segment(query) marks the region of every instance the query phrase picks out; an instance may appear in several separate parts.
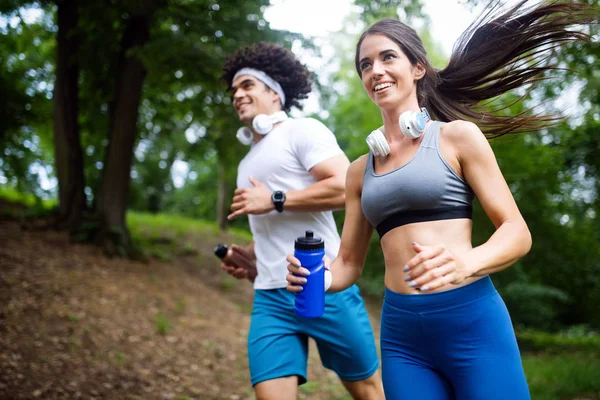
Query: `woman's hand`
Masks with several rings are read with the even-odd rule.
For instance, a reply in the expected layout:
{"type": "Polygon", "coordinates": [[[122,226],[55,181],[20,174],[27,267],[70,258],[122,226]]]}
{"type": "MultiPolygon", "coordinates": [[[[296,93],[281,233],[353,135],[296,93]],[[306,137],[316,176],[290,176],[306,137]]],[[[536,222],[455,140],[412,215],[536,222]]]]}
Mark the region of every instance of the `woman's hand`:
{"type": "Polygon", "coordinates": [[[301,286],[307,282],[306,276],[310,276],[310,271],[305,268],[302,268],[300,262],[297,258],[292,255],[288,255],[285,259],[289,262],[288,269],[289,273],[286,277],[288,284],[287,289],[288,291],[297,293],[303,290],[303,286],[301,286]]]}
{"type": "Polygon", "coordinates": [[[405,274],[405,279],[410,287],[418,289],[422,291],[429,291],[437,289],[447,284],[460,284],[471,275],[462,259],[448,249],[443,245],[429,246],[422,246],[416,243],[412,243],[413,248],[417,254],[410,260],[404,268],[405,274]]]}

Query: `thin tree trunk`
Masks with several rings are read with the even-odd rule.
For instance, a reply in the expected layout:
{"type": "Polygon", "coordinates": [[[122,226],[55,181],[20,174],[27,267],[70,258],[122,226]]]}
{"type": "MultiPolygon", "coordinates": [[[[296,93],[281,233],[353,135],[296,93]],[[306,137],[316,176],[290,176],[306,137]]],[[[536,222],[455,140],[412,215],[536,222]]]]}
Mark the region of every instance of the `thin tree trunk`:
{"type": "Polygon", "coordinates": [[[149,39],[150,15],[138,15],[131,17],[125,30],[121,50],[121,57],[122,61],[119,66],[110,125],[109,140],[105,161],[97,208],[100,224],[100,239],[106,246],[117,245],[116,252],[121,253],[130,251],[130,241],[125,219],[130,181],[130,175],[137,132],[137,124],[139,109],[146,69],[139,59],[128,54],[132,49],[143,46],[149,39]]]}
{"type": "Polygon", "coordinates": [[[58,9],[57,13],[58,19],[56,74],[55,89],[53,94],[54,114],[54,140],[56,175],[58,179],[59,193],[59,220],[56,227],[75,230],[80,222],[82,214],[86,204],[84,190],[85,184],[83,158],[80,140],[78,122],[78,79],[79,69],[76,57],[78,46],[77,36],[74,31],[78,20],[76,0],[57,1],[58,9]]]}

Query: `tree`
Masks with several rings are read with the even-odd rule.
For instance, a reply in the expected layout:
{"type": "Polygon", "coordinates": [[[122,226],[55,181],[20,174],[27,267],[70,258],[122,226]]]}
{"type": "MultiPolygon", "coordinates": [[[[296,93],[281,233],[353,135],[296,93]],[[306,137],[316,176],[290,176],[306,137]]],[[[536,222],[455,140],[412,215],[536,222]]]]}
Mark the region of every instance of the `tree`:
{"type": "MultiPolygon", "coordinates": [[[[60,225],[70,229],[76,238],[104,243],[112,252],[125,253],[130,245],[125,220],[132,174],[136,177],[133,184],[145,186],[134,190],[138,194],[149,195],[147,189],[154,188],[153,198],[159,199],[172,189],[170,174],[150,175],[141,170],[152,167],[133,156],[139,142],[153,153],[166,156],[164,163],[159,162],[160,170],[169,168],[177,161],[193,162],[193,156],[202,159],[210,152],[217,154],[219,175],[213,182],[222,189],[218,206],[221,226],[225,227],[226,208],[230,198],[234,172],[243,148],[229,145],[238,123],[229,102],[224,83],[218,79],[226,56],[240,46],[260,40],[277,41],[288,46],[298,35],[271,31],[261,15],[268,0],[253,0],[239,4],[226,2],[175,0],[84,1],[60,0],[41,3],[18,1],[0,3],[0,10],[17,17],[28,6],[42,14],[45,24],[20,22],[18,28],[10,32],[15,44],[42,28],[46,29],[43,44],[57,49],[55,58],[39,57],[36,61],[49,67],[50,73],[25,84],[26,88],[14,88],[35,93],[38,87],[54,87],[53,96],[47,96],[54,104],[54,133],[46,126],[49,119],[31,120],[27,128],[35,140],[50,138],[53,144],[55,169],[59,190],[60,225]],[[188,128],[205,132],[196,144],[182,140],[188,128]],[[86,220],[79,224],[83,212],[86,220]],[[55,42],[50,39],[56,31],[55,42]],[[141,182],[146,178],[154,182],[141,182]]],[[[2,157],[8,160],[18,144],[17,126],[21,120],[15,120],[5,142],[10,147],[2,157]]],[[[13,178],[20,184],[26,174],[25,170],[13,178]]],[[[38,162],[48,170],[47,160],[38,162]]],[[[202,168],[202,162],[193,164],[202,168]]],[[[49,158],[44,148],[44,158],[49,158]]]]}
{"type": "Polygon", "coordinates": [[[58,227],[77,228],[81,221],[81,215],[86,206],[83,158],[79,133],[79,115],[78,92],[79,66],[77,59],[78,43],[76,32],[78,21],[78,9],[76,0],[62,0],[57,2],[57,21],[58,29],[56,43],[56,54],[54,94],[54,144],[56,173],[58,180],[59,220],[58,227]]]}

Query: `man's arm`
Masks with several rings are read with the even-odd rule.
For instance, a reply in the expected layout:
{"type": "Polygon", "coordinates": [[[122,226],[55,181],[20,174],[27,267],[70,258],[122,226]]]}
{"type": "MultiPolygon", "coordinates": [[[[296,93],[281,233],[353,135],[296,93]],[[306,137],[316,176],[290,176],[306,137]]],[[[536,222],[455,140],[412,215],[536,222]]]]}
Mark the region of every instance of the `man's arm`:
{"type": "MultiPolygon", "coordinates": [[[[324,211],[344,208],[345,198],[344,187],[349,161],[345,154],[341,153],[317,164],[308,171],[318,181],[302,190],[286,192],[286,200],[283,207],[284,210],[301,211],[324,211]]],[[[232,212],[228,217],[229,221],[239,216],[249,214],[263,214],[276,209],[271,199],[272,192],[260,181],[250,178],[253,188],[235,189],[232,206],[231,207],[232,212]]]]}
{"type": "Polygon", "coordinates": [[[347,170],[350,162],[344,153],[332,157],[316,165],[309,171],[317,182],[302,190],[292,191],[286,192],[286,200],[284,204],[284,210],[303,211],[325,211],[335,209],[343,209],[345,204],[345,197],[344,188],[347,170]]]}
{"type": "Polygon", "coordinates": [[[254,250],[255,242],[253,241],[251,241],[248,246],[244,249],[248,254],[249,255],[251,260],[253,260],[256,264],[257,258],[254,250]]]}

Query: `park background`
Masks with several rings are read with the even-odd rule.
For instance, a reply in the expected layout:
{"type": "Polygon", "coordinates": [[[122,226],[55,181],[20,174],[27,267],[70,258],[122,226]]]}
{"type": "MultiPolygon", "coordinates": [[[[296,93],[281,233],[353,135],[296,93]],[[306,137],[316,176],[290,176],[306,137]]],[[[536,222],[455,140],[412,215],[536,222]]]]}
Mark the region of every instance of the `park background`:
{"type": "MultiPolygon", "coordinates": [[[[443,3],[430,0],[295,1],[291,0],[68,0],[46,1],[0,0],[0,399],[252,399],[248,377],[245,341],[252,304],[252,287],[221,272],[211,250],[219,242],[249,243],[247,218],[225,221],[235,184],[236,165],[247,149],[234,138],[239,124],[219,73],[226,57],[241,46],[263,40],[277,42],[293,50],[313,72],[314,94],[306,102],[305,111],[293,110],[292,115],[317,117],[332,130],[351,161],[367,151],[365,136],[381,123],[380,113],[365,94],[352,64],[357,36],[369,23],[384,17],[397,17],[418,29],[435,67],[443,68],[450,52],[448,44],[486,4],[477,0],[450,2],[465,14],[439,15],[443,3]]],[[[524,364],[533,399],[600,399],[600,85],[598,24],[577,28],[592,34],[593,41],[564,45],[551,59],[565,69],[553,73],[554,78],[504,96],[484,107],[497,108],[507,104],[506,114],[517,114],[533,104],[542,104],[537,110],[569,117],[550,129],[490,140],[501,168],[533,236],[533,248],[525,258],[492,278],[510,310],[523,354],[524,364]]],[[[383,258],[375,234],[360,286],[368,304],[377,337],[383,281],[383,258]]],[[[307,384],[300,388],[301,399],[348,399],[334,375],[321,367],[313,344],[307,384]]],[[[474,245],[484,242],[494,229],[479,206],[474,213],[474,245]]],[[[600,13],[600,1],[586,0],[593,7],[600,13]]],[[[340,230],[344,213],[334,213],[340,230]]]]}

